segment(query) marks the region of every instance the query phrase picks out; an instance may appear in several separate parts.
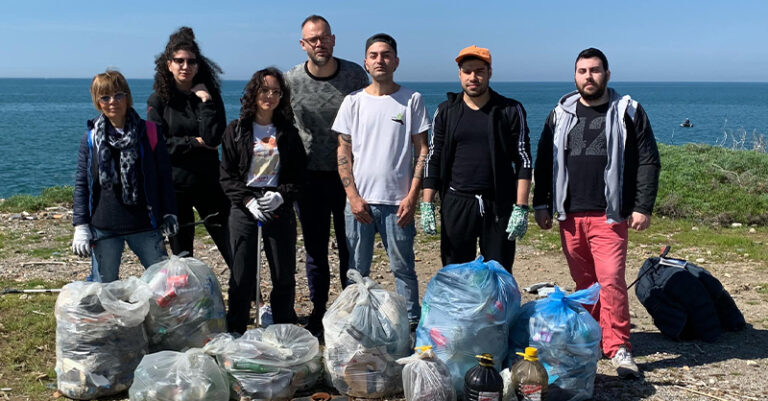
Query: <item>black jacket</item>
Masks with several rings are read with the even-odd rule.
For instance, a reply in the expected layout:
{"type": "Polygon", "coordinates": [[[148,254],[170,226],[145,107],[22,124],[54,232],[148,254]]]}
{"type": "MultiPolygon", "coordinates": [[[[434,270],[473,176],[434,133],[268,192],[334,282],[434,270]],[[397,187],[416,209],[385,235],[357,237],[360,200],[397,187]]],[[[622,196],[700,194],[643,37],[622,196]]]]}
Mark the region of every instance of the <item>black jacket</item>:
{"type": "Polygon", "coordinates": [[[676,340],[701,339],[705,341],[714,341],[724,330],[733,331],[743,329],[746,324],[742,314],[729,294],[723,287],[719,280],[704,269],[694,264],[686,263],[685,268],[661,265],[658,256],[646,260],[637,276],[642,276],[638,281],[635,289],[638,299],[648,311],[661,333],[676,340]]]}
{"type": "MultiPolygon", "coordinates": [[[[253,196],[253,190],[246,186],[247,175],[251,164],[253,153],[253,121],[235,119],[227,126],[222,141],[222,158],[220,174],[220,180],[221,186],[233,205],[243,208],[253,196]]],[[[285,204],[289,204],[298,199],[298,195],[305,178],[307,159],[304,148],[296,127],[292,125],[277,128],[276,142],[280,158],[277,190],[283,198],[285,204]]]]}
{"type": "MultiPolygon", "coordinates": [[[[532,161],[530,150],[529,130],[526,121],[526,113],[521,103],[513,99],[507,98],[490,89],[491,97],[489,101],[490,108],[490,124],[488,129],[495,201],[499,209],[499,217],[509,216],[517,198],[517,179],[531,179],[532,171],[532,161]]],[[[451,174],[456,146],[454,139],[454,133],[463,113],[463,97],[461,93],[447,93],[448,99],[439,105],[434,118],[423,182],[423,188],[438,189],[442,199],[451,182],[451,174]]]]}
{"type": "Polygon", "coordinates": [[[204,148],[196,145],[195,137],[201,137],[207,145],[217,147],[221,142],[222,135],[226,125],[226,119],[224,107],[220,94],[211,92],[212,99],[207,102],[202,102],[194,93],[184,94],[174,89],[174,95],[166,105],[156,92],[148,98],[147,119],[156,123],[164,134],[170,158],[175,189],[182,190],[187,189],[201,183],[210,185],[218,182],[219,158],[217,150],[204,148]]]}
{"type": "MultiPolygon", "coordinates": [[[[139,136],[139,157],[137,161],[140,171],[142,189],[145,199],[149,220],[153,228],[159,227],[166,214],[177,214],[175,194],[172,188],[171,176],[167,150],[165,144],[157,131],[149,132],[145,127],[153,123],[146,123],[142,120],[139,136]]],[[[88,129],[83,136],[79,147],[78,162],[75,181],[73,209],[73,225],[90,224],[93,210],[100,198],[100,186],[94,183],[98,178],[98,160],[97,151],[93,138],[93,121],[88,120],[88,129]]]]}
{"type": "MultiPolygon", "coordinates": [[[[652,214],[656,198],[661,165],[655,138],[648,118],[642,106],[638,104],[634,120],[626,113],[623,117],[627,128],[626,142],[624,146],[620,215],[624,218],[628,217],[635,211],[648,215],[652,214]]],[[[553,141],[555,129],[555,112],[551,111],[543,128],[538,145],[535,169],[535,184],[533,194],[533,203],[534,207],[546,205],[548,210],[553,214],[553,166],[554,162],[553,141]]]]}

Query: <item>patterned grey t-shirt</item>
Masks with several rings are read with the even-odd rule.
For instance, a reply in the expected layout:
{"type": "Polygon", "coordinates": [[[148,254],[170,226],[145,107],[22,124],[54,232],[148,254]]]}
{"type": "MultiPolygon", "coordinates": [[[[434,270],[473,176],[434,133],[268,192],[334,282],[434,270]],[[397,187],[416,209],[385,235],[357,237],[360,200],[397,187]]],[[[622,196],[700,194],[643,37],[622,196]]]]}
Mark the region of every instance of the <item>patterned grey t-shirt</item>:
{"type": "Polygon", "coordinates": [[[330,77],[322,78],[314,77],[307,71],[306,62],[295,66],[285,74],[287,82],[291,90],[291,103],[294,113],[297,127],[307,153],[308,159],[307,169],[314,171],[337,171],[336,157],[337,143],[336,135],[331,132],[331,128],[339,108],[345,96],[369,84],[368,76],[360,65],[341,59],[336,58],[338,65],[336,73],[330,77]]]}

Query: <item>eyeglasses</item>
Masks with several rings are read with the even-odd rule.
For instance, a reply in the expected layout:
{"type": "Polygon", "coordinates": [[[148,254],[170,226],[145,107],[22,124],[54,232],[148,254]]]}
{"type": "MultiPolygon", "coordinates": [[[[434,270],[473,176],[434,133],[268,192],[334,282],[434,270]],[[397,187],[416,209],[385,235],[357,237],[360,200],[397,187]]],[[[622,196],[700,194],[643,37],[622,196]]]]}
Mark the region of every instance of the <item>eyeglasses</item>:
{"type": "Polygon", "coordinates": [[[262,96],[269,97],[273,97],[281,98],[283,94],[281,90],[277,89],[260,88],[257,93],[262,96]]]}
{"type": "Polygon", "coordinates": [[[102,96],[98,99],[101,104],[108,104],[113,100],[116,102],[120,102],[126,99],[127,95],[126,93],[122,92],[118,92],[111,96],[107,95],[102,96]]]}
{"type": "Polygon", "coordinates": [[[188,66],[195,66],[198,64],[198,60],[195,58],[172,58],[172,61],[176,64],[180,66],[184,65],[185,61],[188,66]]]}
{"type": "Polygon", "coordinates": [[[332,39],[332,35],[319,35],[321,36],[317,36],[309,38],[303,38],[302,40],[306,43],[310,45],[315,46],[319,44],[321,42],[326,44],[330,42],[332,39]]]}

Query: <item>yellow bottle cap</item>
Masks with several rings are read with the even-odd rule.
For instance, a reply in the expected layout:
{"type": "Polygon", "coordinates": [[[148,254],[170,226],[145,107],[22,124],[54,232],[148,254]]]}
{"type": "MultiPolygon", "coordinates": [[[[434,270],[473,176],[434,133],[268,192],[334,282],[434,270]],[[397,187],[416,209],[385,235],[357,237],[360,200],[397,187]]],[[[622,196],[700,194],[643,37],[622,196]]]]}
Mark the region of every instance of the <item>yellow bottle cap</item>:
{"type": "Polygon", "coordinates": [[[427,345],[423,346],[415,347],[414,350],[418,353],[422,353],[433,348],[432,347],[431,345],[427,345]]]}
{"type": "Polygon", "coordinates": [[[533,347],[526,347],[524,353],[518,352],[515,354],[522,356],[527,361],[537,361],[538,359],[537,354],[538,356],[538,352],[537,348],[533,347]]]}
{"type": "Polygon", "coordinates": [[[482,353],[484,354],[477,355],[475,356],[481,366],[488,367],[494,366],[494,362],[493,355],[489,353],[482,353]]]}

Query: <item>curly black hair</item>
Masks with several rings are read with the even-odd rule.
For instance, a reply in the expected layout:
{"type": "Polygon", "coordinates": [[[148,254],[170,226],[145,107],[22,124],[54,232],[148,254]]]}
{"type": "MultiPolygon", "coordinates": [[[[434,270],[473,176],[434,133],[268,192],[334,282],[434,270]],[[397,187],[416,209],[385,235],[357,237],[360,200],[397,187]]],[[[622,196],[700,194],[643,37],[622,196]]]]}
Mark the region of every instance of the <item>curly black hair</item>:
{"type": "Polygon", "coordinates": [[[168,42],[163,52],[155,58],[155,73],[153,89],[160,97],[164,102],[168,103],[174,94],[175,82],[173,76],[168,67],[168,62],[172,60],[173,54],[178,51],[183,50],[193,53],[197,59],[198,65],[198,70],[194,78],[194,84],[203,83],[211,94],[219,94],[221,89],[219,75],[223,73],[222,69],[214,62],[208,59],[201,54],[199,47],[195,40],[195,36],[192,28],[184,26],[171,34],[168,42]]]}
{"type": "Polygon", "coordinates": [[[256,118],[257,100],[260,88],[262,87],[267,76],[272,76],[278,81],[282,95],[273,115],[273,119],[272,123],[278,128],[294,124],[294,116],[290,101],[290,91],[281,72],[276,67],[269,67],[255,72],[245,87],[243,93],[241,100],[241,111],[240,116],[241,120],[245,120],[252,121],[256,118]]]}

